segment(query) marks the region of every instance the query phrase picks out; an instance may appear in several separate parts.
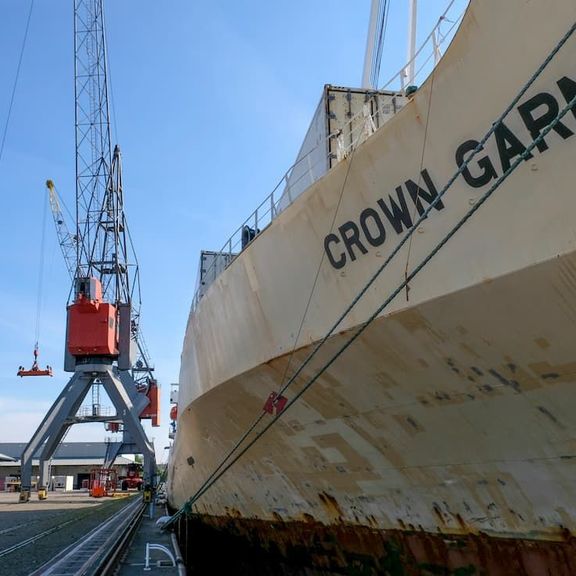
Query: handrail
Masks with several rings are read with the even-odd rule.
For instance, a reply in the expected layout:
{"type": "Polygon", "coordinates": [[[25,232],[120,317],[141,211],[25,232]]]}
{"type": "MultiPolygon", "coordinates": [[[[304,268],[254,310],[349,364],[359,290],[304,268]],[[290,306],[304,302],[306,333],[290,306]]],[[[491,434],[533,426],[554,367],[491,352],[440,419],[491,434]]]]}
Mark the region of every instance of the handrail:
{"type": "MultiPolygon", "coordinates": [[[[292,203],[291,190],[307,176],[310,180],[306,190],[324,174],[314,177],[319,160],[310,165],[310,159],[313,153],[319,149],[317,145],[289,167],[271,192],[231,235],[220,250],[215,253],[216,257],[205,272],[206,278],[216,274],[218,267],[218,256],[227,256],[225,268],[229,266],[232,262],[264,229],[268,227],[281,211],[280,201],[286,195],[292,203]],[[304,161],[308,164],[296,180],[290,182],[290,176],[304,161]]],[[[439,47],[448,39],[464,13],[459,14],[452,22],[446,18],[455,0],[451,0],[448,6],[418,50],[411,61],[407,63],[378,90],[386,90],[398,79],[400,83],[399,93],[407,93],[404,85],[405,71],[410,64],[421,56],[427,45],[433,49],[420,65],[415,74],[415,79],[426,73],[429,62],[433,56],[437,64],[439,56],[439,47]],[[441,34],[440,29],[444,22],[450,22],[452,25],[446,33],[441,34]]],[[[349,130],[350,142],[345,144],[340,134],[331,134],[327,137],[337,140],[337,161],[343,159],[367,136],[376,131],[380,124],[379,120],[380,108],[373,114],[369,114],[365,109],[350,118],[347,123],[349,130]],[[357,121],[364,117],[364,122],[357,121]]],[[[192,311],[196,308],[202,296],[201,286],[199,279],[192,303],[192,311]]],[[[330,153],[320,160],[330,160],[330,153]]]]}

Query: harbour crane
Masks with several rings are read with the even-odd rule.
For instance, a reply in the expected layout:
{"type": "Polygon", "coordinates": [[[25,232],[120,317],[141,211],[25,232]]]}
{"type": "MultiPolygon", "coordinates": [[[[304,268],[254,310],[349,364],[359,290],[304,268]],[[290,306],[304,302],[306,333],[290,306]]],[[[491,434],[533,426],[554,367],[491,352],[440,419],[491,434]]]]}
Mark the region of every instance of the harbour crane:
{"type": "MultiPolygon", "coordinates": [[[[71,280],[74,282],[77,266],[77,250],[85,253],[84,247],[78,246],[78,235],[71,232],[66,216],[63,211],[63,204],[53,181],[49,179],[45,182],[48,193],[49,202],[62,255],[71,280]]],[[[135,292],[139,301],[135,302],[134,295],[132,296],[131,319],[131,336],[136,357],[131,370],[132,376],[139,389],[149,388],[149,383],[154,381],[152,366],[147,348],[140,327],[139,317],[141,304],[140,299],[140,289],[135,292]]],[[[134,255],[136,266],[135,280],[139,283],[138,265],[134,255]]]]}
{"type": "Polygon", "coordinates": [[[103,5],[103,0],[74,0],[74,49],[76,165],[75,232],[71,233],[65,221],[53,182],[47,181],[50,203],[60,244],[72,283],[67,313],[64,370],[73,374],[22,453],[20,502],[29,500],[32,486],[32,458],[39,455],[38,498],[46,498],[50,459],[72,424],[103,421],[111,431],[122,431],[122,441],[109,443],[103,466],[109,469],[119,454],[142,454],[144,462],[144,483],[149,491],[155,486],[155,450],[145,433],[141,420],[150,418],[153,426],[158,426],[159,390],[140,331],[140,290],[138,264],[131,241],[125,216],[120,148],[116,145],[112,150],[108,95],[108,77],[103,5]],[[111,415],[101,414],[98,398],[102,387],[117,411],[111,415]],[[78,410],[90,390],[93,398],[92,413],[88,416],[79,414],[78,410]]]}

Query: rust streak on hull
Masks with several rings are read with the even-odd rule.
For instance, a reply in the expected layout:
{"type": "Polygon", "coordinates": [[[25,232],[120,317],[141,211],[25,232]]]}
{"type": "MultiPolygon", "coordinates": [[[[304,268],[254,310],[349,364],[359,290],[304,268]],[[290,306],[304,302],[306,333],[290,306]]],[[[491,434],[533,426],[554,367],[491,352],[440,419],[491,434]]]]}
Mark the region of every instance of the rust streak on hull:
{"type": "Polygon", "coordinates": [[[557,541],[549,541],[495,537],[485,534],[437,534],[416,530],[379,530],[364,526],[345,524],[324,525],[310,518],[297,522],[269,521],[192,514],[181,519],[177,529],[182,550],[187,551],[186,565],[192,574],[222,573],[251,576],[268,574],[313,575],[347,574],[405,576],[431,576],[435,575],[458,576],[572,576],[576,571],[576,538],[567,533],[557,541]],[[223,552],[215,555],[207,550],[215,549],[223,552]]]}

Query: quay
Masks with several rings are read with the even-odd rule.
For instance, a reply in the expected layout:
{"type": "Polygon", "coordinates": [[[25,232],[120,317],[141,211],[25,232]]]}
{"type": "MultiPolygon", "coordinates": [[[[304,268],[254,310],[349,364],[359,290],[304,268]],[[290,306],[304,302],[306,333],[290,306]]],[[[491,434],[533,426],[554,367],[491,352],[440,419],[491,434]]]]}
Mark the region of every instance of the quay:
{"type": "Polygon", "coordinates": [[[161,503],[144,502],[142,493],[136,492],[119,494],[109,498],[91,498],[86,491],[49,492],[47,500],[38,500],[35,493],[27,503],[19,503],[15,493],[0,493],[0,575],[21,576],[45,576],[61,574],[115,574],[121,576],[141,574],[154,576],[158,574],[184,576],[186,573],[175,538],[159,529],[166,511],[161,503]]]}

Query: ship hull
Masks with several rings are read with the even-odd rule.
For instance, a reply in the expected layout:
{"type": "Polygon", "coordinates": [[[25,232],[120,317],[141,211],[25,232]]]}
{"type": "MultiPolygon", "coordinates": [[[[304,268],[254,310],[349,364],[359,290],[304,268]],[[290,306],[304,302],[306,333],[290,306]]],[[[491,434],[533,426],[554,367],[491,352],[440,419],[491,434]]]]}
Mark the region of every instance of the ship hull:
{"type": "Polygon", "coordinates": [[[176,510],[191,499],[188,522],[267,546],[287,558],[293,555],[297,534],[317,533],[318,568],[336,572],[358,555],[373,553],[362,565],[368,572],[383,573],[397,550],[408,575],[433,570],[485,569],[491,574],[570,574],[576,564],[570,533],[576,529],[576,346],[576,193],[576,114],[572,108],[532,150],[530,142],[576,94],[576,35],[559,44],[576,18],[576,6],[567,1],[555,3],[472,1],[454,41],[431,77],[396,116],[287,208],[214,282],[190,316],[182,356],[177,437],[170,453],[168,488],[170,503],[176,510]],[[475,161],[443,192],[459,165],[492,126],[496,126],[475,161]],[[271,405],[267,398],[281,390],[289,405],[271,405]],[[402,237],[411,239],[395,252],[402,237]],[[343,557],[329,549],[333,541],[343,557]],[[550,62],[536,73],[548,54],[550,62]]]}

